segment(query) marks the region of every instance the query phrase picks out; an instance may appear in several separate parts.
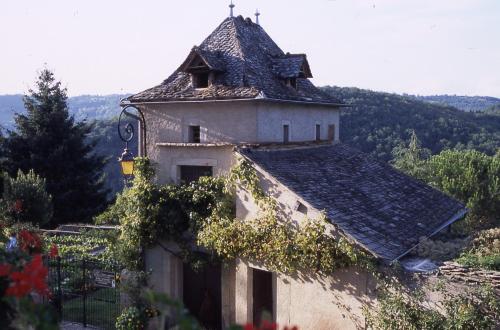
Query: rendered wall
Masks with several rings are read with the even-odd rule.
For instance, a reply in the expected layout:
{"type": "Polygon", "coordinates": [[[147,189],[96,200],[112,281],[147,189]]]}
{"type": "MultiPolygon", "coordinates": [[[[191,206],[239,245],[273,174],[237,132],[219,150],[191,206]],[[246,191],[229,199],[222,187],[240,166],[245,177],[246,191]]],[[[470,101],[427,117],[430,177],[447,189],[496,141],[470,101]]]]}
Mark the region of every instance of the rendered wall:
{"type": "MultiPolygon", "coordinates": [[[[292,276],[274,273],[274,284],[273,291],[275,311],[274,317],[276,322],[281,325],[297,325],[301,329],[352,329],[363,328],[365,322],[362,310],[362,306],[373,304],[375,282],[371,275],[364,271],[353,268],[337,270],[333,275],[328,277],[302,273],[292,276]]],[[[245,260],[238,260],[236,274],[236,318],[239,323],[251,322],[253,317],[252,284],[252,272],[253,268],[266,270],[264,266],[245,260]]],[[[265,173],[258,171],[261,185],[265,191],[277,200],[280,219],[301,225],[306,216],[293,208],[299,197],[265,173]]],[[[249,220],[258,216],[259,210],[249,193],[241,188],[237,193],[236,210],[238,219],[249,220]]],[[[313,219],[318,217],[321,213],[302,201],[308,208],[307,217],[313,219]]],[[[333,226],[327,226],[327,231],[335,235],[333,226]]]]}
{"type": "Polygon", "coordinates": [[[146,121],[147,139],[147,153],[149,158],[157,164],[158,178],[161,183],[172,182],[178,182],[178,171],[175,166],[188,165],[214,166],[214,175],[223,174],[233,165],[230,147],[210,146],[201,147],[188,144],[190,125],[200,126],[201,144],[215,144],[226,143],[235,144],[283,142],[283,123],[288,123],[290,127],[290,142],[314,141],[315,137],[315,130],[316,124],[321,124],[321,136],[325,141],[328,137],[328,125],[335,124],[337,141],[339,126],[339,110],[331,107],[258,101],[240,101],[224,102],[172,103],[162,103],[143,105],[138,106],[144,113],[146,121]],[[175,143],[184,145],[170,145],[175,143]]]}
{"type": "Polygon", "coordinates": [[[283,142],[283,125],[288,123],[290,132],[290,142],[314,141],[316,138],[316,124],[321,124],[321,140],[328,140],[328,125],[335,124],[335,140],[338,141],[339,133],[339,125],[340,109],[324,106],[287,103],[274,103],[270,107],[268,103],[260,103],[258,109],[257,115],[258,121],[258,128],[257,133],[259,141],[268,142],[283,142]]]}

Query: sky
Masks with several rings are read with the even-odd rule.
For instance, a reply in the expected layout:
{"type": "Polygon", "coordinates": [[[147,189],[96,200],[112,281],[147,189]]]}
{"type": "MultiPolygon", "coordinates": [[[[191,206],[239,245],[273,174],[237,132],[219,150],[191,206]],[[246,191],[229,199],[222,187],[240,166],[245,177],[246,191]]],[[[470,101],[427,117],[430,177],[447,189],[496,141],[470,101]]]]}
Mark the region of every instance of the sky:
{"type": "MultiPolygon", "coordinates": [[[[443,94],[500,96],[500,0],[235,0],[235,14],[253,18],[256,8],[261,12],[260,23],[277,44],[286,52],[307,54],[316,86],[329,85],[364,88],[379,91],[425,95],[443,94]]],[[[198,45],[229,15],[228,0],[3,0],[0,4],[0,94],[25,93],[34,83],[38,71],[46,67],[54,71],[56,76],[67,88],[70,96],[87,94],[135,93],[156,85],[169,76],[183,61],[193,46],[198,45]]]]}

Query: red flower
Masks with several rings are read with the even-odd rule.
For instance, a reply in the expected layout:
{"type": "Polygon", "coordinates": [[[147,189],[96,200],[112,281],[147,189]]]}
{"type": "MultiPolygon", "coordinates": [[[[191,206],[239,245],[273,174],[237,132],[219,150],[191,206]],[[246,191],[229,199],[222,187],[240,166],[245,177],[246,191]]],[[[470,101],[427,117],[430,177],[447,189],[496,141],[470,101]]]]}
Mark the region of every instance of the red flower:
{"type": "Polygon", "coordinates": [[[18,298],[22,297],[34,291],[42,295],[49,295],[48,287],[46,281],[48,270],[43,264],[41,255],[37,253],[32,260],[25,265],[23,271],[13,272],[10,275],[11,283],[6,291],[6,295],[10,296],[14,296],[18,298]]]}
{"type": "Polygon", "coordinates": [[[49,252],[49,257],[54,258],[58,256],[58,249],[57,245],[53,244],[52,245],[49,252]]]}
{"type": "Polygon", "coordinates": [[[40,238],[37,234],[29,232],[28,230],[23,230],[18,233],[18,238],[20,249],[23,251],[31,253],[36,252],[40,252],[42,243],[40,238]]]}
{"type": "Polygon", "coordinates": [[[13,209],[17,214],[18,212],[18,214],[22,212],[23,206],[22,200],[19,200],[19,199],[15,201],[13,205],[13,209]]]}
{"type": "Polygon", "coordinates": [[[9,275],[11,270],[12,266],[8,264],[0,264],[0,277],[9,275]]]}

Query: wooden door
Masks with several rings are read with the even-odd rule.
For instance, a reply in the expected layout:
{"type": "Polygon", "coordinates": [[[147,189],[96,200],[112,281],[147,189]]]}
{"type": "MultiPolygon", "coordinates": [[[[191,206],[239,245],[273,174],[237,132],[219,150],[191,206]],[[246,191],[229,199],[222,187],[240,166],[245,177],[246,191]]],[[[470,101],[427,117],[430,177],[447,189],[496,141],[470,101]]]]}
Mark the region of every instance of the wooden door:
{"type": "Polygon", "coordinates": [[[272,322],[274,317],[273,288],[273,277],[271,272],[264,271],[256,269],[253,269],[253,319],[254,325],[259,326],[263,319],[267,319],[268,321],[272,322]]]}
{"type": "Polygon", "coordinates": [[[207,266],[200,270],[194,271],[190,265],[184,264],[183,273],[183,301],[185,306],[189,311],[200,323],[204,329],[211,330],[217,330],[222,329],[221,280],[221,273],[220,266],[207,266]]]}

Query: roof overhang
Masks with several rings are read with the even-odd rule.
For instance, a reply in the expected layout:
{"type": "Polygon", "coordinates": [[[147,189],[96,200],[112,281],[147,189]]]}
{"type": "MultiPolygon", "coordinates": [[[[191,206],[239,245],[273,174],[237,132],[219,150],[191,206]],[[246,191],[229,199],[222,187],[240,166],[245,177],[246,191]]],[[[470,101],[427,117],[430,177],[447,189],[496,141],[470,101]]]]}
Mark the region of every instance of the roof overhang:
{"type": "Polygon", "coordinates": [[[296,104],[324,106],[336,108],[351,107],[350,105],[339,103],[318,102],[303,100],[305,101],[295,100],[285,100],[262,97],[258,97],[256,98],[249,98],[227,99],[220,99],[198,100],[167,100],[145,101],[129,101],[123,98],[120,102],[120,106],[133,105],[163,104],[178,104],[201,103],[210,103],[233,102],[264,102],[283,103],[296,104]]]}

